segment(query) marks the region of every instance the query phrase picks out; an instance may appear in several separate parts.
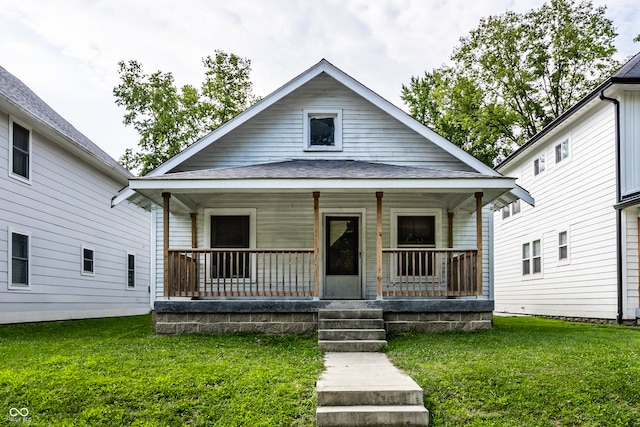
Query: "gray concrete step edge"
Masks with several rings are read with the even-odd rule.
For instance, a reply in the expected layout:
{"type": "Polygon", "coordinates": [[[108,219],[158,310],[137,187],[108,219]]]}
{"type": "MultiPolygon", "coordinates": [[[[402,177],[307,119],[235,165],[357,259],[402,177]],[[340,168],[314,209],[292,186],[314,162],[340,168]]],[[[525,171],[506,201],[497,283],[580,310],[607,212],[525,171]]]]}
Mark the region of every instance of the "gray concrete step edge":
{"type": "Polygon", "coordinates": [[[384,329],[384,321],[381,319],[318,319],[318,329],[384,329]]]}
{"type": "Polygon", "coordinates": [[[429,426],[429,414],[427,409],[423,406],[418,405],[404,406],[370,406],[341,406],[340,407],[330,406],[318,407],[316,413],[317,427],[352,426],[429,426]]]}
{"type": "Polygon", "coordinates": [[[319,309],[318,312],[318,318],[321,319],[383,319],[383,309],[319,309]]]}
{"type": "Polygon", "coordinates": [[[409,389],[395,388],[391,388],[373,387],[368,389],[354,390],[333,390],[329,389],[321,390],[319,388],[316,394],[318,406],[365,406],[376,405],[387,406],[394,405],[398,406],[415,405],[424,405],[422,389],[408,388],[409,389]]]}
{"type": "Polygon", "coordinates": [[[325,340],[336,341],[341,340],[384,340],[386,337],[386,331],[383,329],[318,329],[318,340],[325,340]]]}
{"type": "Polygon", "coordinates": [[[345,340],[337,341],[319,340],[318,344],[321,350],[328,352],[377,352],[387,345],[387,340],[345,340]]]}

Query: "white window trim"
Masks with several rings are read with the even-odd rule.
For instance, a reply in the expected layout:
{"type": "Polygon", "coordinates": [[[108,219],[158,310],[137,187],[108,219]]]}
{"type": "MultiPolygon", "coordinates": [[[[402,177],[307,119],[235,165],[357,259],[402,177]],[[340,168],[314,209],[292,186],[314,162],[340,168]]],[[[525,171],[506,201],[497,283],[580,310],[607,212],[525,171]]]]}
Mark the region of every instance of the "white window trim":
{"type": "Polygon", "coordinates": [[[33,152],[33,142],[32,144],[33,133],[32,128],[26,124],[10,116],[9,119],[8,160],[8,175],[12,178],[27,184],[31,185],[33,174],[32,166],[33,152]],[[13,172],[13,133],[14,123],[15,123],[29,131],[29,150],[28,173],[29,177],[27,178],[13,172]]]}
{"type": "MultiPolygon", "coordinates": [[[[394,248],[397,247],[397,238],[398,216],[435,216],[435,244],[434,248],[442,248],[442,240],[443,236],[442,225],[442,210],[430,208],[423,209],[415,208],[390,208],[390,247],[394,248]]],[[[389,267],[391,274],[392,280],[398,280],[399,276],[397,270],[397,266],[394,261],[394,257],[390,257],[389,262],[390,263],[389,267]]]]}
{"type": "MultiPolygon", "coordinates": [[[[249,249],[256,249],[256,224],[257,208],[209,208],[204,210],[204,224],[203,228],[204,232],[204,248],[211,248],[211,216],[249,216],[249,249]]],[[[256,257],[251,257],[250,276],[250,280],[256,277],[257,267],[257,261],[256,257]]],[[[211,277],[211,271],[205,271],[206,277],[211,277]]],[[[207,269],[210,269],[210,263],[207,263],[207,269]]]]}
{"type": "Polygon", "coordinates": [[[544,241],[542,237],[533,237],[529,239],[521,241],[519,247],[519,261],[520,277],[524,280],[531,280],[542,279],[544,276],[544,241]],[[530,273],[525,275],[522,269],[522,262],[524,261],[522,251],[523,245],[527,244],[528,242],[530,249],[529,263],[530,267],[530,273]],[[533,261],[534,257],[534,249],[533,249],[535,241],[540,241],[540,272],[534,273],[533,261]]]}
{"type": "Polygon", "coordinates": [[[565,164],[571,160],[572,156],[572,144],[571,139],[569,136],[565,136],[567,137],[560,138],[557,142],[553,144],[553,155],[554,165],[557,166],[561,166],[565,164]],[[568,153],[567,157],[564,158],[559,161],[556,160],[556,147],[561,144],[565,141],[567,141],[568,149],[568,153]]]}
{"type": "Polygon", "coordinates": [[[7,261],[8,265],[8,273],[7,282],[8,290],[17,291],[30,291],[32,288],[32,281],[31,277],[32,269],[32,241],[30,233],[9,227],[8,230],[8,252],[7,250],[8,257],[7,261]],[[28,245],[27,249],[28,253],[27,263],[28,267],[27,272],[27,286],[17,285],[13,285],[12,280],[12,260],[13,256],[12,237],[14,233],[29,237],[28,238],[28,245]]]}
{"type": "Polygon", "coordinates": [[[547,169],[546,160],[546,153],[542,153],[534,158],[532,162],[533,174],[533,178],[539,177],[545,173],[547,169]],[[535,170],[535,162],[538,161],[538,167],[539,171],[536,175],[535,170]],[[541,162],[543,166],[543,168],[544,169],[540,170],[540,166],[541,162]]]}
{"type": "Polygon", "coordinates": [[[125,286],[127,290],[136,290],[138,282],[138,275],[137,260],[136,262],[137,257],[135,252],[127,251],[126,255],[125,264],[125,286]],[[134,281],[133,286],[129,286],[129,256],[133,256],[134,260],[133,273],[134,271],[133,279],[134,281]]]}
{"type": "Polygon", "coordinates": [[[556,242],[556,259],[559,266],[571,264],[571,236],[570,227],[564,227],[556,230],[555,236],[556,242]],[[559,239],[559,234],[566,231],[567,239],[566,245],[567,249],[567,258],[563,259],[559,259],[559,252],[560,248],[559,239]]]}
{"type": "Polygon", "coordinates": [[[303,151],[343,151],[343,130],[342,109],[303,109],[303,151]],[[335,124],[334,145],[332,146],[310,145],[310,119],[313,117],[320,117],[323,116],[328,116],[335,117],[334,126],[335,124]]]}
{"type": "Polygon", "coordinates": [[[81,245],[80,263],[80,267],[81,275],[86,276],[95,276],[96,262],[96,256],[94,248],[85,245],[81,245]],[[84,268],[84,251],[87,250],[91,250],[93,254],[92,263],[93,261],[93,271],[86,271],[84,268]]]}

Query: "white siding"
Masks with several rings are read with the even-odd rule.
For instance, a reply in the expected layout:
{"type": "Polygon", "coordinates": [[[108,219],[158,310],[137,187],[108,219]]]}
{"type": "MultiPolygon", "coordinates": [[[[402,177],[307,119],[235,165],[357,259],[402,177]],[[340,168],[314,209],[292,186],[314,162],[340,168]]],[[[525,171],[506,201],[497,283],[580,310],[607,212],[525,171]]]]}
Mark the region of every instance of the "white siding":
{"type": "Polygon", "coordinates": [[[640,192],[640,168],[637,167],[640,162],[640,92],[634,91],[624,91],[620,99],[621,141],[621,186],[622,196],[640,192]]]}
{"type": "Polygon", "coordinates": [[[626,297],[623,302],[624,319],[632,319],[636,317],[636,310],[640,305],[639,279],[638,268],[640,262],[638,249],[639,247],[638,235],[639,231],[638,224],[640,220],[640,209],[636,207],[623,210],[623,234],[626,243],[623,247],[623,264],[626,266],[623,270],[623,286],[626,297]]]}
{"type": "Polygon", "coordinates": [[[32,131],[32,158],[31,185],[10,177],[7,170],[9,150],[8,131],[8,115],[1,113],[0,121],[0,323],[27,321],[38,321],[145,313],[149,309],[150,251],[149,242],[150,214],[128,202],[112,209],[109,202],[122,185],[71,154],[36,131],[32,131]],[[8,228],[29,232],[31,248],[30,261],[31,285],[29,290],[8,290],[8,228]],[[82,244],[95,250],[95,276],[82,275],[81,250],[82,244]],[[127,251],[136,253],[136,285],[134,289],[127,289],[127,251]]]}
{"type": "MultiPolygon", "coordinates": [[[[261,248],[313,248],[313,200],[312,193],[306,194],[269,195],[261,194],[244,194],[240,196],[231,194],[221,194],[214,198],[215,202],[199,209],[197,218],[198,247],[204,247],[205,241],[204,231],[207,218],[204,214],[205,208],[245,208],[250,207],[256,209],[256,247],[261,248]]],[[[376,199],[375,193],[343,194],[320,193],[319,208],[324,214],[341,213],[347,214],[364,212],[364,222],[361,226],[361,230],[364,234],[363,273],[366,279],[366,298],[372,299],[376,297],[376,199]]],[[[445,247],[448,239],[447,213],[445,204],[434,195],[385,194],[383,198],[383,247],[396,246],[390,242],[390,209],[397,208],[428,209],[440,209],[442,221],[438,239],[441,243],[440,247],[445,247]]],[[[458,212],[454,219],[454,247],[468,249],[476,248],[475,213],[458,212]]],[[[170,215],[170,247],[191,247],[191,219],[189,215],[170,215]]],[[[157,245],[156,252],[158,259],[156,270],[156,299],[163,299],[163,241],[162,236],[163,220],[161,211],[156,215],[157,245]]],[[[490,296],[489,281],[489,251],[488,247],[489,225],[489,212],[484,211],[484,279],[483,288],[485,297],[490,296]]],[[[383,277],[387,277],[389,265],[383,265],[383,277]]]]}
{"type": "Polygon", "coordinates": [[[183,171],[262,163],[290,159],[349,159],[405,165],[424,166],[442,169],[472,171],[469,167],[360,97],[330,77],[324,75],[318,77],[247,122],[206,149],[181,164],[175,171],[183,171]],[[334,110],[338,108],[343,109],[343,150],[335,152],[304,152],[303,147],[303,135],[304,109],[323,110],[334,110]]]}
{"type": "Polygon", "coordinates": [[[536,208],[523,204],[521,213],[503,220],[499,211],[495,215],[495,302],[497,311],[516,313],[615,319],[617,310],[616,271],[615,193],[615,131],[613,106],[603,102],[583,117],[537,142],[536,146],[500,172],[508,176],[520,176],[518,183],[529,191],[536,200],[536,208]],[[542,242],[542,273],[538,275],[522,276],[522,244],[538,239],[542,242]],[[558,234],[562,231],[569,231],[569,262],[558,261],[558,234]],[[570,157],[555,165],[555,145],[568,137],[570,142],[570,157]],[[533,177],[533,159],[546,153],[546,172],[533,177]]]}

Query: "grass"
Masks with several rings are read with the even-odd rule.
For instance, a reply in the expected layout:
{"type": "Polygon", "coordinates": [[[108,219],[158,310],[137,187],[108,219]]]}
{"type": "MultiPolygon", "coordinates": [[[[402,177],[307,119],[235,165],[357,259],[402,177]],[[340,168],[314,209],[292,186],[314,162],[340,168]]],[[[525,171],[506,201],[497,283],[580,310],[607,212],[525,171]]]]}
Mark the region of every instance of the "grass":
{"type": "MultiPolygon", "coordinates": [[[[0,327],[0,425],[67,426],[311,426],[315,425],[315,382],[322,370],[322,357],[315,337],[243,335],[209,336],[202,335],[154,336],[149,316],[138,317],[64,322],[0,327]],[[25,417],[10,409],[28,408],[29,414],[25,417]]],[[[492,331],[391,335],[387,353],[394,363],[414,378],[425,390],[425,404],[431,413],[431,426],[640,426],[640,328],[580,324],[533,318],[497,318],[492,331]]]]}
{"type": "Polygon", "coordinates": [[[573,323],[535,318],[504,318],[496,317],[493,331],[426,334],[409,334],[392,337],[387,352],[391,360],[413,378],[425,391],[425,406],[430,410],[431,426],[640,426],[640,330],[636,328],[573,323]]]}
{"type": "Polygon", "coordinates": [[[0,424],[26,421],[35,426],[181,426],[306,426],[315,424],[315,381],[322,369],[322,359],[315,337],[219,336],[188,335],[176,336],[154,336],[149,315],[141,317],[93,320],[1,327],[0,335],[0,424]],[[11,408],[28,408],[28,416],[24,418],[14,410],[11,417],[11,408]]]}

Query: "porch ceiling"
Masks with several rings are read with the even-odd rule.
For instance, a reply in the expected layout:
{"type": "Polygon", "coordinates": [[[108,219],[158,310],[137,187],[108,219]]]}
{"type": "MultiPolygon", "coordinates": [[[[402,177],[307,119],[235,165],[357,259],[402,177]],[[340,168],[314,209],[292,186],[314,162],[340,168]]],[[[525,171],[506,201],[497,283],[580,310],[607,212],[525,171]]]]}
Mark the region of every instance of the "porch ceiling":
{"type": "Polygon", "coordinates": [[[517,199],[515,179],[501,176],[490,176],[472,172],[443,170],[344,160],[293,160],[268,164],[174,173],[151,177],[134,178],[130,182],[130,188],[154,203],[162,205],[162,192],[172,193],[172,211],[192,211],[211,198],[213,194],[228,193],[309,193],[316,191],[323,193],[374,193],[380,191],[391,193],[438,194],[439,198],[444,199],[451,210],[475,210],[475,192],[483,192],[483,204],[494,203],[495,208],[499,208],[517,199]]]}

